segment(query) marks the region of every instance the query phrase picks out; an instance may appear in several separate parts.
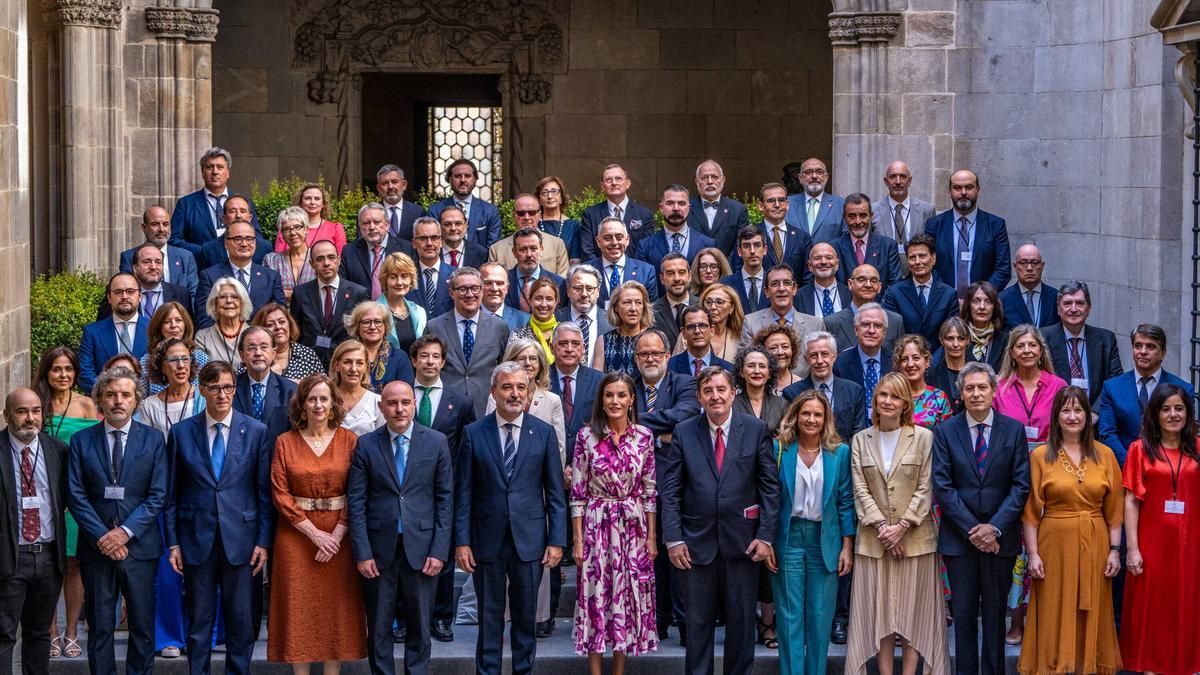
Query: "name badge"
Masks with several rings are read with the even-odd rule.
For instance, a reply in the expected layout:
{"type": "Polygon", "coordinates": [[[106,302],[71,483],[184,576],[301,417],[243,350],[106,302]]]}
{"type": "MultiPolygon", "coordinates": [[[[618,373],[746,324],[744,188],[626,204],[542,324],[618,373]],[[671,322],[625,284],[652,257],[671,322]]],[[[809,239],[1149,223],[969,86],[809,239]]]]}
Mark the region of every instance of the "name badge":
{"type": "Polygon", "coordinates": [[[125,495],[125,488],[122,486],[114,486],[110,485],[105,487],[104,498],[110,500],[123,500],[125,495]]]}
{"type": "Polygon", "coordinates": [[[898,251],[900,254],[904,254],[905,250],[905,246],[904,244],[898,243],[897,245],[898,251]]]}
{"type": "Polygon", "coordinates": [[[744,509],[743,514],[744,518],[749,519],[758,519],[760,512],[760,506],[756,504],[751,506],[744,509]]]}
{"type": "Polygon", "coordinates": [[[1165,503],[1165,513],[1170,514],[1177,514],[1181,515],[1185,513],[1185,503],[1180,500],[1167,500],[1165,503]]]}
{"type": "Polygon", "coordinates": [[[960,260],[966,262],[971,262],[972,259],[970,251],[960,253],[960,260]]]}
{"type": "Polygon", "coordinates": [[[1038,437],[1039,433],[1039,427],[1035,426],[1024,426],[1025,433],[1027,440],[1034,440],[1038,437]]]}
{"type": "Polygon", "coordinates": [[[332,341],[330,337],[326,336],[317,336],[315,342],[316,347],[321,348],[327,349],[332,347],[332,341]]]}
{"type": "Polygon", "coordinates": [[[1088,388],[1088,380],[1085,378],[1071,378],[1071,385],[1087,390],[1088,388]]]}
{"type": "Polygon", "coordinates": [[[31,509],[39,509],[43,502],[41,496],[22,496],[22,510],[31,509]]]}

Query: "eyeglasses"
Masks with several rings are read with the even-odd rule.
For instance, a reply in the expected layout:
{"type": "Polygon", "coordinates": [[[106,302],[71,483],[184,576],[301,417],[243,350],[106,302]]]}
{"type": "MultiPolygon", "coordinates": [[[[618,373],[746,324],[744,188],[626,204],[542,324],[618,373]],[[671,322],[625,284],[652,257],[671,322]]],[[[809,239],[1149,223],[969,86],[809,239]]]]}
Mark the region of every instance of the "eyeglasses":
{"type": "Polygon", "coordinates": [[[787,197],[773,197],[760,200],[764,203],[776,205],[781,204],[787,203],[787,197]]]}
{"type": "Polygon", "coordinates": [[[665,357],[667,355],[667,351],[640,351],[635,353],[635,357],[642,360],[658,360],[665,357]]]}
{"type": "Polygon", "coordinates": [[[176,365],[188,363],[192,360],[190,356],[175,356],[173,357],[166,357],[164,360],[165,363],[169,365],[176,365]]]}
{"type": "Polygon", "coordinates": [[[561,190],[556,188],[547,188],[538,193],[542,196],[556,196],[561,194],[561,190]]]}
{"type": "Polygon", "coordinates": [[[242,244],[253,243],[255,240],[255,236],[242,236],[226,237],[226,240],[233,242],[237,244],[242,244]]]}
{"type": "Polygon", "coordinates": [[[302,224],[295,225],[285,226],[279,230],[286,233],[287,232],[302,231],[307,229],[307,226],[302,224]]]}
{"type": "Polygon", "coordinates": [[[720,265],[715,263],[702,263],[697,266],[700,271],[707,271],[711,272],[720,270],[720,265]]]}
{"type": "Polygon", "coordinates": [[[685,330],[691,332],[701,332],[710,329],[711,325],[707,323],[693,323],[691,324],[686,324],[684,327],[685,330]]]}
{"type": "Polygon", "coordinates": [[[877,278],[874,278],[858,276],[859,277],[851,277],[851,281],[853,281],[861,285],[872,286],[881,285],[881,280],[877,278]]]}
{"type": "Polygon", "coordinates": [[[1020,267],[1025,267],[1032,268],[1040,266],[1044,264],[1044,261],[1040,260],[1017,260],[1014,264],[1020,267]]]}
{"type": "Polygon", "coordinates": [[[514,210],[514,215],[522,217],[530,217],[538,215],[540,213],[539,210],[514,210]]]}
{"type": "Polygon", "coordinates": [[[232,395],[236,388],[235,384],[218,385],[214,384],[205,386],[205,390],[212,395],[232,395]]]}
{"type": "Polygon", "coordinates": [[[440,241],[443,237],[439,234],[435,235],[427,235],[414,237],[414,241],[419,242],[431,242],[440,241]]]}
{"type": "Polygon", "coordinates": [[[789,288],[794,287],[795,283],[792,279],[776,279],[768,282],[767,287],[772,289],[783,288],[789,288]]]}
{"type": "Polygon", "coordinates": [[[805,176],[823,176],[827,174],[827,171],[824,169],[807,169],[800,172],[805,176]]]}
{"type": "Polygon", "coordinates": [[[377,318],[368,318],[366,319],[362,319],[358,322],[359,326],[366,327],[381,327],[385,324],[384,320],[377,318]]]}
{"type": "Polygon", "coordinates": [[[596,286],[581,285],[577,284],[570,286],[571,290],[579,294],[585,294],[589,295],[598,291],[600,287],[596,286]]]}
{"type": "Polygon", "coordinates": [[[481,293],[482,289],[482,285],[472,285],[470,286],[459,286],[453,289],[455,292],[461,295],[477,295],[481,293]]]}
{"type": "Polygon", "coordinates": [[[141,290],[137,288],[127,289],[114,289],[109,289],[109,294],[121,297],[131,297],[137,295],[141,290]]]}
{"type": "Polygon", "coordinates": [[[723,307],[729,304],[728,300],[721,298],[708,298],[703,301],[703,306],[709,308],[716,308],[723,307]]]}

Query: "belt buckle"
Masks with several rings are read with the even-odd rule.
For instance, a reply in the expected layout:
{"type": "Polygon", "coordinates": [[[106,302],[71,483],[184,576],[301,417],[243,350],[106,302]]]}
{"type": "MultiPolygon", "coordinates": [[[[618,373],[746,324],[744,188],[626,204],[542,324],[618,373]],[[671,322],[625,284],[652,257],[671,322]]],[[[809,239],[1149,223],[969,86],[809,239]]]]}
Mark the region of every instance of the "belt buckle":
{"type": "Polygon", "coordinates": [[[21,545],[20,548],[23,552],[35,554],[41,553],[44,549],[44,545],[41,543],[34,543],[32,544],[21,545]]]}

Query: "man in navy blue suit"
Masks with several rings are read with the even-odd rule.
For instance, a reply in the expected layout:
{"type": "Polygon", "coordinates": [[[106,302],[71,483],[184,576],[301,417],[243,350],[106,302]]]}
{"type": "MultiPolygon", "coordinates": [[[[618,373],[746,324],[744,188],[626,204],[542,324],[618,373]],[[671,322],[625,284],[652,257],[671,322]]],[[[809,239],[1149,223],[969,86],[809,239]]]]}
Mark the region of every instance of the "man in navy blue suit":
{"type": "Polygon", "coordinates": [[[967,410],[934,428],[932,481],[934,497],[943,510],[938,549],[944,559],[949,579],[954,620],[955,668],[959,675],[1003,675],[1005,671],[1005,607],[1015,559],[1021,548],[1020,517],[1030,490],[1029,452],[1022,424],[991,409],[998,381],[989,364],[969,361],[958,376],[958,384],[967,410]],[[979,617],[982,617],[982,660],[980,656],[979,617]]]}
{"type": "Polygon", "coordinates": [[[620,164],[610,164],[603,170],[600,187],[606,198],[603,202],[590,206],[582,212],[579,238],[583,260],[590,260],[601,254],[601,247],[597,241],[602,221],[608,218],[615,218],[624,224],[631,244],[630,248],[636,252],[641,240],[653,234],[655,227],[654,214],[650,209],[632,200],[628,195],[632,182],[626,170],[620,164]]]}
{"type": "Polygon", "coordinates": [[[601,272],[600,297],[599,306],[606,308],[612,290],[629,281],[637,281],[647,288],[651,302],[659,296],[656,270],[647,263],[629,257],[625,254],[631,243],[625,225],[615,218],[609,217],[599,222],[595,243],[601,256],[586,263],[601,272]]]}
{"type": "Polygon", "coordinates": [[[507,303],[510,295],[509,272],[500,263],[492,261],[484,263],[479,269],[481,281],[483,285],[483,296],[481,302],[483,308],[500,318],[508,325],[511,331],[529,326],[530,314],[515,308],[507,303]]]}
{"type": "Polygon", "coordinates": [[[267,427],[267,446],[273,450],[277,437],[293,428],[288,412],[289,405],[296,392],[296,383],[271,371],[276,353],[271,334],[267,329],[257,326],[249,326],[239,338],[239,354],[245,370],[236,380],[237,389],[233,403],[234,410],[253,418],[267,427]]]}
{"type": "Polygon", "coordinates": [[[837,355],[837,341],[833,335],[825,331],[814,331],[802,337],[805,360],[809,367],[809,376],[783,389],[782,395],[789,403],[804,391],[816,388],[831,402],[838,434],[846,440],[869,425],[863,389],[858,383],[834,375],[833,368],[837,355]]]}
{"type": "MultiPolygon", "coordinates": [[[[791,222],[790,218],[789,203],[793,196],[789,198],[785,186],[779,183],[766,183],[760,189],[759,207],[765,219],[760,226],[764,234],[767,248],[763,266],[768,269],[780,264],[784,264],[791,268],[798,285],[803,285],[809,281],[809,271],[806,264],[814,241],[807,233],[804,227],[791,222]]],[[[733,263],[736,268],[741,262],[735,259],[733,263]]],[[[841,213],[839,204],[838,219],[841,213]]]]}
{"type": "Polygon", "coordinates": [[[413,225],[416,219],[424,215],[424,209],[418,204],[404,200],[404,193],[408,186],[404,171],[394,164],[386,164],[377,171],[375,190],[385,208],[385,218],[389,226],[389,235],[396,239],[411,241],[413,236],[413,225]]]}
{"type": "Polygon", "coordinates": [[[769,301],[767,293],[766,270],[763,263],[767,254],[766,240],[762,230],[755,226],[748,226],[737,232],[737,259],[740,263],[740,268],[732,274],[721,279],[721,283],[731,288],[738,296],[742,304],[744,314],[748,315],[767,307],[769,301]]]}
{"type": "Polygon", "coordinates": [[[386,420],[385,426],[359,438],[351,465],[347,487],[351,542],[357,569],[364,578],[363,593],[368,622],[369,663],[374,674],[393,675],[395,671],[391,628],[398,600],[403,609],[406,627],[405,674],[420,675],[427,673],[431,651],[430,618],[438,579],[449,556],[453,518],[453,468],[445,435],[413,421],[416,404],[412,386],[397,380],[384,386],[379,406],[386,420]]]}
{"type": "Polygon", "coordinates": [[[1006,330],[1021,324],[1031,324],[1040,328],[1058,323],[1057,308],[1058,290],[1042,282],[1045,263],[1039,250],[1034,244],[1025,244],[1017,249],[1013,265],[1016,274],[1017,282],[999,292],[999,298],[1002,304],[1006,330]]]}
{"type": "Polygon", "coordinates": [[[750,224],[746,207],[741,202],[723,195],[726,179],[721,166],[715,160],[709,159],[702,162],[697,166],[695,179],[698,195],[690,199],[690,208],[687,218],[687,224],[693,229],[716,241],[716,246],[728,257],[732,256],[737,233],[744,227],[750,224]]]}
{"type": "Polygon", "coordinates": [[[252,311],[256,311],[270,301],[284,306],[288,304],[282,289],[281,277],[273,270],[253,262],[252,258],[255,247],[255,238],[249,223],[239,220],[230,224],[225,237],[225,244],[228,255],[228,261],[204,269],[201,273],[193,314],[198,328],[208,327],[214,323],[205,308],[210,291],[217,280],[227,277],[237,279],[246,289],[252,303],[252,311]]]}
{"type": "Polygon", "coordinates": [[[316,275],[314,280],[295,286],[290,305],[290,313],[300,327],[301,336],[299,342],[313,348],[326,368],[335,348],[349,337],[345,317],[351,314],[355,306],[369,298],[367,289],[339,277],[338,272],[340,261],[336,247],[326,239],[314,243],[309,251],[310,264],[316,275]]]}
{"type": "Polygon", "coordinates": [[[427,319],[432,319],[451,310],[453,306],[448,284],[450,275],[455,269],[441,262],[440,252],[442,239],[441,228],[437,220],[431,217],[424,216],[417,219],[413,226],[413,243],[417,258],[417,286],[409,294],[408,299],[423,307],[426,311],[427,319]]]}
{"type": "Polygon", "coordinates": [[[885,294],[881,303],[886,310],[899,314],[903,320],[905,332],[922,335],[930,345],[939,345],[939,331],[945,320],[959,314],[959,299],[952,287],[938,280],[933,273],[937,260],[933,237],[923,233],[913,237],[909,242],[906,251],[911,276],[895,284],[885,294]]]}
{"type": "MultiPolygon", "coordinates": [[[[192,253],[186,249],[168,244],[171,230],[170,216],[166,209],[156,204],[147,208],[143,214],[141,227],[146,243],[152,244],[163,253],[163,281],[185,287],[192,296],[196,293],[198,282],[198,265],[192,253]]],[[[132,260],[135,247],[122,252],[120,256],[119,271],[132,273],[132,260]]]]}
{"type": "Polygon", "coordinates": [[[455,269],[463,266],[476,268],[488,259],[488,249],[466,236],[468,223],[465,215],[461,208],[451,205],[442,209],[438,217],[443,236],[441,254],[443,263],[455,269]]]}
{"type": "Polygon", "coordinates": [[[479,626],[475,670],[482,675],[499,675],[501,671],[506,598],[511,619],[512,671],[515,675],[529,675],[533,671],[536,646],[535,632],[537,592],[543,568],[556,566],[566,543],[567,512],[558,442],[553,427],[524,412],[531,382],[520,364],[506,361],[493,370],[491,392],[497,410],[467,427],[456,469],[454,530],[457,566],[474,576],[479,605],[479,626]]]}
{"type": "Polygon", "coordinates": [[[803,192],[790,195],[787,214],[787,224],[796,227],[809,237],[812,243],[830,242],[845,234],[846,230],[843,220],[843,198],[824,192],[830,175],[824,162],[816,158],[809,158],[802,163],[799,175],[803,192]]]}
{"type": "Polygon", "coordinates": [[[811,281],[798,289],[796,296],[795,306],[805,313],[827,320],[850,307],[852,295],[848,283],[839,280],[840,263],[837,252],[832,244],[823,242],[812,245],[808,255],[807,268],[810,274],[811,281]]]}
{"type": "Polygon", "coordinates": [[[512,236],[512,253],[517,265],[508,272],[508,293],[505,304],[525,312],[529,312],[529,286],[536,280],[544,277],[553,281],[558,290],[559,298],[566,298],[566,290],[564,281],[561,277],[542,266],[541,261],[543,250],[543,233],[535,227],[518,229],[512,236]]]}
{"type": "Polygon", "coordinates": [[[668,369],[672,372],[697,377],[703,369],[712,366],[722,367],[732,372],[733,364],[718,357],[714,354],[711,347],[712,329],[707,310],[699,306],[692,306],[684,311],[682,317],[681,334],[684,339],[686,347],[684,351],[670,358],[668,362],[668,369]]]}
{"type": "Polygon", "coordinates": [[[713,671],[714,628],[718,614],[725,616],[726,630],[723,655],[726,673],[747,675],[753,667],[757,590],[760,562],[776,572],[773,542],[780,505],[780,487],[769,429],[758,418],[733,411],[735,391],[732,373],[712,366],[703,371],[696,385],[704,413],[678,424],[659,470],[664,541],[671,564],[682,573],[689,638],[685,654],[685,672],[697,674],[713,671]]]}
{"type": "Polygon", "coordinates": [[[864,401],[868,418],[870,418],[874,390],[881,377],[892,370],[893,362],[892,352],[883,347],[883,342],[888,326],[888,315],[878,303],[869,303],[860,307],[854,321],[857,344],[847,346],[839,354],[834,366],[834,374],[862,386],[864,390],[864,401]]]}
{"type": "Polygon", "coordinates": [[[95,386],[95,401],[105,421],[74,434],[70,442],[67,505],[79,526],[78,554],[84,589],[85,615],[89,628],[87,649],[89,672],[107,675],[115,675],[116,669],[113,634],[116,626],[118,596],[127,608],[128,636],[126,672],[132,674],[151,673],[155,656],[155,579],[163,549],[158,519],[165,506],[169,491],[168,456],[161,432],[133,420],[141,397],[138,376],[128,369],[119,366],[101,374],[95,386]]]}
{"type": "Polygon", "coordinates": [[[901,265],[897,242],[884,234],[872,231],[872,214],[870,199],[863,193],[853,193],[844,197],[843,216],[848,232],[835,240],[833,244],[839,259],[839,281],[846,284],[856,268],[864,264],[872,265],[877,271],[882,284],[881,293],[901,278],[901,265]]]}
{"type": "MultiPolygon", "coordinates": [[[[226,229],[226,224],[222,217],[226,200],[233,194],[227,187],[233,160],[228,151],[218,147],[211,147],[200,157],[199,164],[204,184],[203,188],[180,198],[177,202],[171,217],[170,244],[186,249],[198,259],[202,245],[224,234],[226,229]]],[[[254,206],[249,203],[250,222],[256,235],[261,239],[261,231],[254,206]]]]}
{"type": "Polygon", "coordinates": [[[119,273],[110,278],[106,292],[112,315],[84,326],[78,354],[79,364],[78,384],[83,391],[90,392],[105,363],[116,354],[127,353],[138,359],[147,353],[147,335],[150,318],[140,313],[141,298],[139,284],[132,274],[119,273]]]}
{"type": "MultiPolygon", "coordinates": [[[[416,339],[409,350],[415,371],[416,419],[420,426],[435,430],[445,435],[452,463],[457,463],[463,433],[466,426],[476,421],[473,404],[464,392],[452,387],[444,387],[441,374],[446,361],[446,345],[438,336],[427,334],[416,339]]],[[[430,628],[433,638],[443,642],[454,641],[453,625],[457,609],[457,599],[455,593],[453,565],[447,565],[439,575],[436,594],[433,603],[430,628]]],[[[397,610],[397,618],[404,621],[404,613],[397,610]]]]}
{"type": "MultiPolygon", "coordinates": [[[[202,244],[196,258],[200,270],[217,265],[228,260],[229,254],[227,250],[226,237],[224,233],[217,237],[202,244]]],[[[250,222],[253,215],[251,201],[246,197],[239,194],[233,194],[226,198],[222,210],[222,217],[227,233],[229,224],[238,221],[250,222]]],[[[256,238],[252,258],[255,263],[262,264],[265,256],[273,250],[273,245],[259,234],[256,238]]]]}
{"type": "MultiPolygon", "coordinates": [[[[667,253],[680,253],[691,263],[702,249],[716,246],[715,240],[690,225],[689,216],[690,208],[687,189],[681,185],[672,184],[665,187],[662,193],[659,209],[664,221],[663,230],[655,232],[641,240],[634,256],[650,264],[657,270],[667,253]]],[[[659,293],[663,290],[660,285],[659,293]]]]}
{"type": "Polygon", "coordinates": [[[1060,323],[1040,329],[1046,340],[1055,372],[1070,383],[1089,391],[1089,401],[1095,406],[1099,398],[1104,382],[1121,374],[1123,369],[1115,335],[1112,331],[1086,323],[1091,309],[1090,292],[1086,283],[1072,280],[1059,287],[1057,308],[1060,323]]]}
{"type": "Polygon", "coordinates": [[[215,360],[202,368],[198,379],[206,410],[172,426],[166,441],[172,466],[171,493],[165,520],[171,568],[184,577],[185,613],[188,620],[187,655],[192,675],[209,673],[214,623],[218,606],[222,607],[226,636],[225,672],[240,674],[249,672],[256,630],[252,623],[253,578],[265,567],[273,535],[273,511],[270,480],[271,450],[266,426],[233,408],[237,385],[231,364],[215,360]]]}
{"type": "MultiPolygon", "coordinates": [[[[140,313],[148,318],[153,316],[154,312],[166,302],[177,302],[190,310],[192,306],[192,296],[186,287],[165,282],[162,278],[163,263],[161,249],[150,243],[145,243],[134,249],[132,273],[138,283],[140,292],[140,313]]],[[[97,318],[102,319],[112,314],[112,306],[105,300],[99,305],[97,318]]]]}
{"type": "Polygon", "coordinates": [[[501,238],[501,217],[498,209],[490,203],[472,195],[478,179],[478,171],[473,161],[462,158],[452,162],[446,171],[446,179],[450,186],[451,195],[431,205],[428,211],[429,216],[438,219],[445,208],[455,206],[465,213],[467,221],[467,239],[486,249],[501,238]]]}
{"type": "Polygon", "coordinates": [[[1004,219],[977,208],[981,184],[976,174],[969,170],[958,170],[949,179],[949,189],[953,208],[935,216],[926,223],[925,232],[934,238],[937,256],[935,275],[944,283],[953,287],[961,299],[969,285],[977,281],[989,281],[996,289],[1003,289],[1011,278],[1009,241],[1004,219]]]}
{"type": "Polygon", "coordinates": [[[1179,386],[1191,397],[1195,394],[1190,384],[1162,368],[1167,350],[1167,339],[1165,331],[1159,326],[1152,324],[1140,324],[1130,333],[1134,369],[1104,381],[1097,409],[1098,417],[1099,440],[1112,449],[1118,460],[1123,467],[1129,444],[1140,437],[1143,412],[1150,395],[1159,384],[1168,383],[1179,386]]]}
{"type": "Polygon", "coordinates": [[[383,282],[379,277],[385,259],[392,253],[401,252],[412,257],[416,255],[410,242],[390,234],[385,214],[386,210],[384,206],[376,202],[370,202],[360,208],[357,215],[358,237],[349,243],[342,249],[339,276],[368,290],[371,298],[379,298],[384,291],[383,282]]]}

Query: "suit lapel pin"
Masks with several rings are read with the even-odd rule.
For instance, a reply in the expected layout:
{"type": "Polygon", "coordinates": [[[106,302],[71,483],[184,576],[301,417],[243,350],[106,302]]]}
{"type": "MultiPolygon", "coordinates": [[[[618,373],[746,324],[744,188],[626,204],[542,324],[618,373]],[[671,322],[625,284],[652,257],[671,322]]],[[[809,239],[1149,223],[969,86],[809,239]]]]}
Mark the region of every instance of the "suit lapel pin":
{"type": "Polygon", "coordinates": [[[453,410],[454,406],[452,403],[448,403],[447,405],[447,409],[449,410],[453,410]]]}

